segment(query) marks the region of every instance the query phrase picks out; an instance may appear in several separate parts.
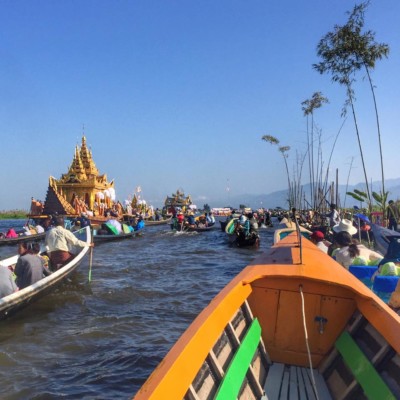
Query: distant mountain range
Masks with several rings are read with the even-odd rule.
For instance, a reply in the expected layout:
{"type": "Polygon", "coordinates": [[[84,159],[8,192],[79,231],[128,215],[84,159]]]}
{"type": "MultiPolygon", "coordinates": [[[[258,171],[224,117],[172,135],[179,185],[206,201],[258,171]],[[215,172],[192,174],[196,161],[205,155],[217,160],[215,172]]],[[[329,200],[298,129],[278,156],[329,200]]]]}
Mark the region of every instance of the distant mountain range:
{"type": "MultiPolygon", "coordinates": [[[[226,200],[220,199],[210,201],[210,206],[230,206],[236,208],[241,204],[245,205],[254,209],[262,207],[265,208],[275,208],[280,207],[286,209],[288,208],[287,199],[287,190],[276,191],[268,194],[246,194],[231,196],[228,205],[226,200]]],[[[391,199],[395,200],[400,199],[400,178],[385,180],[385,190],[389,192],[388,200],[391,199]]],[[[352,207],[355,205],[360,206],[360,204],[350,196],[346,196],[346,185],[339,185],[340,206],[352,207]]],[[[352,191],[355,189],[364,190],[366,184],[360,183],[354,185],[350,185],[347,187],[347,191],[352,191]]],[[[381,183],[378,181],[372,183],[372,191],[380,192],[381,183]]],[[[310,184],[303,185],[303,192],[306,194],[306,198],[309,202],[310,184]]]]}

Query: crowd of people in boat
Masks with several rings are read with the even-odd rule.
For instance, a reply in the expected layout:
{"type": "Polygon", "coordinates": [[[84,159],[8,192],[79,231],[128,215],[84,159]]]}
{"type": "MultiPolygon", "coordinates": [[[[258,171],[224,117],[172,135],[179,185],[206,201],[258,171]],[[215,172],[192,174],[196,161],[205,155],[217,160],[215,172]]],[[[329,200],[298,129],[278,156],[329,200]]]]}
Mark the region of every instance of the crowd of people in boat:
{"type": "Polygon", "coordinates": [[[189,209],[186,213],[183,209],[172,209],[171,229],[178,229],[182,230],[192,228],[207,228],[212,227],[215,223],[215,218],[212,212],[210,211],[195,217],[195,212],[189,209]]]}
{"type": "Polygon", "coordinates": [[[10,228],[5,232],[0,232],[0,239],[10,239],[17,238],[23,236],[29,236],[44,233],[45,231],[44,227],[40,224],[35,225],[35,226],[28,223],[27,223],[19,230],[14,228],[10,228]]]}
{"type": "Polygon", "coordinates": [[[65,228],[65,219],[61,216],[57,216],[53,218],[49,217],[44,220],[43,225],[45,226],[46,234],[44,243],[45,251],[41,253],[41,247],[39,243],[30,241],[18,243],[18,253],[19,257],[16,264],[10,267],[0,266],[0,298],[27,287],[35,283],[59,269],[72,260],[76,256],[69,250],[73,246],[77,246],[81,248],[88,246],[93,247],[94,243],[89,243],[79,240],[70,230],[65,228]]]}
{"type": "MultiPolygon", "coordinates": [[[[373,280],[377,274],[383,275],[400,276],[400,245],[399,250],[398,258],[394,259],[389,259],[367,245],[373,243],[373,235],[368,219],[355,218],[344,216],[348,218],[342,218],[334,203],[330,207],[330,212],[322,215],[329,220],[327,225],[313,230],[310,239],[319,249],[332,257],[347,270],[352,265],[356,265],[379,266],[372,278],[373,280]]],[[[389,226],[393,229],[397,228],[397,223],[400,215],[397,208],[393,210],[394,201],[390,201],[387,216],[389,222],[389,226]],[[394,218],[394,221],[390,222],[390,218],[394,218]]]]}

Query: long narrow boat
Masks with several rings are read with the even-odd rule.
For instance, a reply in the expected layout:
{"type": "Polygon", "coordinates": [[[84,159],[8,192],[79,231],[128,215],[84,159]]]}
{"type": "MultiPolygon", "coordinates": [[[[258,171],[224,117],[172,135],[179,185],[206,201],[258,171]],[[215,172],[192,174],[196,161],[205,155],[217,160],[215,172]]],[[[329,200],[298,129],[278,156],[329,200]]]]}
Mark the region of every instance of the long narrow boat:
{"type": "Polygon", "coordinates": [[[260,241],[259,233],[250,235],[247,237],[238,236],[236,232],[236,223],[240,218],[235,217],[226,223],[225,228],[225,233],[227,234],[228,240],[231,246],[244,247],[259,247],[260,241]]]}
{"type": "Polygon", "coordinates": [[[162,219],[157,221],[158,220],[149,220],[145,219],[145,226],[156,226],[161,225],[170,224],[172,219],[172,216],[166,219],[162,219]]]}
{"type": "Polygon", "coordinates": [[[372,231],[375,244],[377,250],[380,252],[385,255],[388,249],[391,238],[400,238],[400,232],[388,229],[376,224],[371,224],[372,231]]]}
{"type": "Polygon", "coordinates": [[[282,239],[263,255],[246,268],[225,287],[198,316],[161,362],[136,395],[135,400],[154,399],[318,399],[400,399],[400,317],[359,280],[297,232],[282,239]]]}
{"type": "MultiPolygon", "coordinates": [[[[165,219],[156,220],[148,219],[144,219],[145,225],[146,226],[156,226],[161,225],[170,224],[172,219],[172,216],[169,216],[165,219]]],[[[124,214],[123,219],[124,222],[130,222],[133,218],[133,216],[132,215],[124,214]]]]}
{"type": "MultiPolygon", "coordinates": [[[[83,247],[76,251],[76,256],[68,263],[63,267],[37,282],[27,287],[0,299],[0,320],[5,319],[14,314],[18,311],[55,289],[60,284],[79,266],[87,252],[89,251],[89,247],[83,247]]],[[[90,227],[87,227],[73,233],[80,239],[90,244],[91,239],[90,227]]],[[[16,264],[19,256],[17,255],[0,261],[0,268],[8,267],[16,264]]],[[[74,248],[70,250],[74,253],[74,248]]]]}
{"type": "Polygon", "coordinates": [[[119,241],[126,239],[132,238],[142,233],[144,229],[140,229],[140,230],[127,233],[111,234],[100,234],[93,235],[93,240],[95,244],[99,244],[104,243],[119,241]]]}
{"type": "Polygon", "coordinates": [[[209,225],[204,227],[194,226],[190,226],[179,224],[171,224],[171,229],[177,232],[198,232],[198,233],[210,231],[215,229],[214,226],[216,224],[209,225]]]}
{"type": "Polygon", "coordinates": [[[45,233],[38,233],[40,234],[25,235],[21,235],[17,237],[13,238],[1,238],[0,241],[0,246],[5,245],[15,245],[23,242],[34,241],[39,241],[44,239],[45,237],[45,233]]]}

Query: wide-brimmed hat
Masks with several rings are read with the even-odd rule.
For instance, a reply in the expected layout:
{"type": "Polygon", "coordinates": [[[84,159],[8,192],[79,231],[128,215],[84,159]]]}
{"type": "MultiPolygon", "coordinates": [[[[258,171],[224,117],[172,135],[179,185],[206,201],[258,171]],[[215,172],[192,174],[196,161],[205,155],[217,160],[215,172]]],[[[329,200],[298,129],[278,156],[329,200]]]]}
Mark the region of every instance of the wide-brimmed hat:
{"type": "Polygon", "coordinates": [[[346,219],[342,219],[339,224],[336,225],[332,228],[334,232],[338,233],[344,231],[348,232],[351,235],[355,235],[353,234],[357,233],[357,228],[355,228],[350,220],[346,219]]]}

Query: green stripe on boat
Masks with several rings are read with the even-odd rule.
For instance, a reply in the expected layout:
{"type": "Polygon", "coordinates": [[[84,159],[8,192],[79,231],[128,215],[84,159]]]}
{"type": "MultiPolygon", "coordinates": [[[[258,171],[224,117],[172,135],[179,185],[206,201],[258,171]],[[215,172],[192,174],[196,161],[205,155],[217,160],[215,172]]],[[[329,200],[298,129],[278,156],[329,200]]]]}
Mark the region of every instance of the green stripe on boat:
{"type": "Polygon", "coordinates": [[[364,391],[368,399],[385,400],[395,400],[395,397],[377,372],[374,367],[366,357],[348,332],[344,332],[338,339],[335,344],[336,347],[342,356],[345,362],[364,391]]]}
{"type": "Polygon", "coordinates": [[[258,319],[254,319],[241,344],[234,356],[227,370],[216,395],[215,399],[219,400],[234,399],[238,398],[238,394],[255,353],[261,337],[261,328],[258,319]]]}

